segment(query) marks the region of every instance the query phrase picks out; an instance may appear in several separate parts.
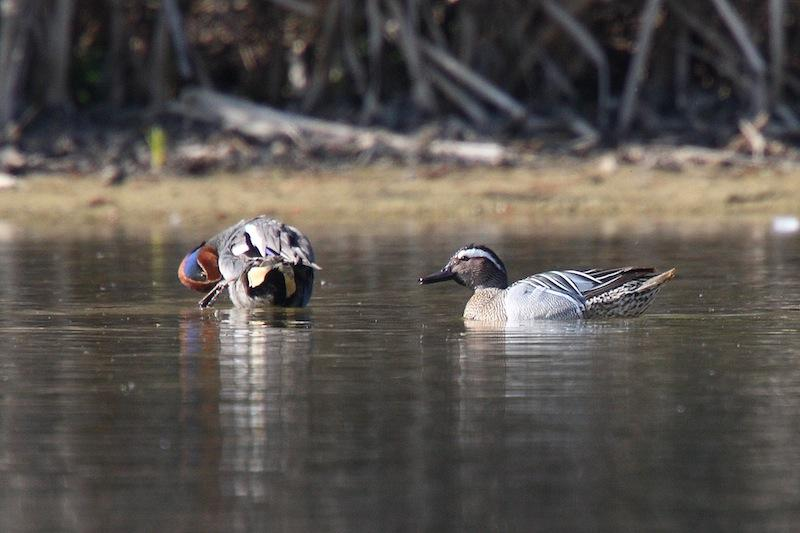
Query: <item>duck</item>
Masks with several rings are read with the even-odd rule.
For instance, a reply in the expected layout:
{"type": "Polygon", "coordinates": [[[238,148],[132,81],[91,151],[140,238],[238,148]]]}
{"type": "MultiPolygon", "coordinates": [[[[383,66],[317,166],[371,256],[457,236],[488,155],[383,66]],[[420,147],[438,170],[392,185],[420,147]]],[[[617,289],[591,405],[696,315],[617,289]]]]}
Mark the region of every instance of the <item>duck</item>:
{"type": "Polygon", "coordinates": [[[178,268],[178,279],[185,287],[207,294],[198,302],[201,308],[211,307],[220,294],[227,288],[230,299],[235,307],[250,308],[272,305],[282,307],[303,307],[308,304],[312,293],[315,270],[319,270],[310,241],[300,230],[265,214],[249,219],[240,221],[199,244],[184,257],[178,268]]]}
{"type": "Polygon", "coordinates": [[[659,273],[648,267],[625,267],[608,269],[566,270],[553,270],[532,275],[509,285],[506,267],[498,255],[485,245],[469,244],[457,250],[441,270],[419,279],[420,284],[425,285],[451,280],[474,291],[464,310],[463,317],[469,320],[492,322],[522,322],[540,319],[581,319],[615,317],[637,317],[647,309],[662,286],[675,277],[676,268],[659,273]]]}

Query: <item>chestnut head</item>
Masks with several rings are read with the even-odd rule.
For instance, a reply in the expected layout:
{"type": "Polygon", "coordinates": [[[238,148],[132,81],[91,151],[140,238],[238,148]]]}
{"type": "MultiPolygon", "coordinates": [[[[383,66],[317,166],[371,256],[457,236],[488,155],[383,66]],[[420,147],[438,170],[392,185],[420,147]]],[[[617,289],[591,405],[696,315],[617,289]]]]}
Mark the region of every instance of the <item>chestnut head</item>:
{"type": "Polygon", "coordinates": [[[222,278],[218,264],[218,254],[216,250],[204,242],[186,255],[180,264],[178,271],[178,278],[183,285],[191,289],[202,292],[209,292],[222,278]]]}

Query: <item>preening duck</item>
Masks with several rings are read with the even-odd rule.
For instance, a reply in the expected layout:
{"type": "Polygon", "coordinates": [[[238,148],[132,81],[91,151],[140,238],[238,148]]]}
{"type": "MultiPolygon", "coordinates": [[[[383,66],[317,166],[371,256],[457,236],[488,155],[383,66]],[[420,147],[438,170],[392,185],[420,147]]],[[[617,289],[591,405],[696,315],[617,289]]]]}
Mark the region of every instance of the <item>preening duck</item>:
{"type": "Polygon", "coordinates": [[[302,307],[308,304],[313,289],[314,271],[320,268],[315,262],[313,249],[307,237],[296,228],[269,217],[263,215],[247,220],[243,220],[203,242],[184,257],[178,269],[178,277],[181,283],[191,289],[207,293],[199,303],[202,308],[213,304],[219,294],[227,288],[231,300],[235,306],[250,308],[270,304],[285,307],[302,307]]]}

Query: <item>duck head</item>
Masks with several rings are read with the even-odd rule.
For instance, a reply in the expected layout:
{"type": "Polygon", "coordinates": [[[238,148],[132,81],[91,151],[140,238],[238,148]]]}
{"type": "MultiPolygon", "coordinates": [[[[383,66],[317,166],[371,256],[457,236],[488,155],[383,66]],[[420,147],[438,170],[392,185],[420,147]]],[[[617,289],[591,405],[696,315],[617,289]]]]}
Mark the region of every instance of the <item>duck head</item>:
{"type": "Polygon", "coordinates": [[[183,285],[191,289],[202,292],[208,292],[222,279],[218,264],[218,254],[215,248],[203,242],[197,247],[186,255],[180,264],[178,271],[178,278],[183,285]]]}
{"type": "Polygon", "coordinates": [[[505,289],[508,285],[507,271],[502,261],[491,249],[482,245],[470,244],[458,250],[440,271],[418,279],[421,285],[451,280],[472,289],[483,288],[496,288],[505,289]]]}

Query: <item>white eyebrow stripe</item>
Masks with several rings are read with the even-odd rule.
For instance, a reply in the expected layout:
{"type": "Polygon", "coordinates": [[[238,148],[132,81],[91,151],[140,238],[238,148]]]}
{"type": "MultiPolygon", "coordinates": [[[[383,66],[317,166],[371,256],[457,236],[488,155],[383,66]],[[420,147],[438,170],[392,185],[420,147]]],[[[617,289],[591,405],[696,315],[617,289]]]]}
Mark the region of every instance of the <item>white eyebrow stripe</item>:
{"type": "Polygon", "coordinates": [[[492,255],[484,250],[477,248],[469,248],[458,252],[457,258],[462,259],[466,258],[481,257],[485,258],[489,260],[501,271],[505,272],[505,270],[492,255]]]}

